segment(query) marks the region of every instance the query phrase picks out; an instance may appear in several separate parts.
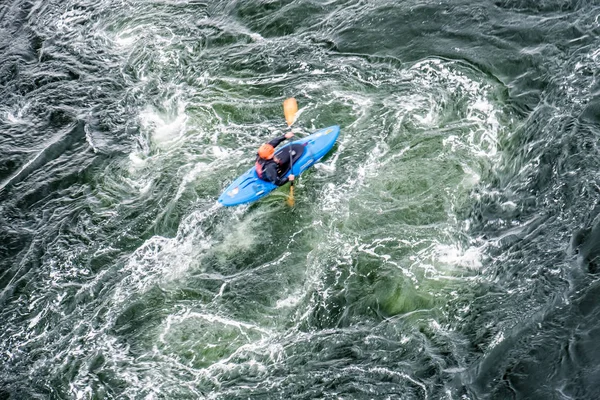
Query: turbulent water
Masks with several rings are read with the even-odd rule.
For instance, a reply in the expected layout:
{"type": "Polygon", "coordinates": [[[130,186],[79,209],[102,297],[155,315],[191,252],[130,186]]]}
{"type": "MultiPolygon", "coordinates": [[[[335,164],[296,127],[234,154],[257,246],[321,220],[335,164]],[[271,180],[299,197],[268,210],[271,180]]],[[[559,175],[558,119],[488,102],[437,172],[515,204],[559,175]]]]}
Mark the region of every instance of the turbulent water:
{"type": "Polygon", "coordinates": [[[437,1],[197,0],[6,0],[0,8],[0,399],[597,399],[600,395],[600,82],[600,6],[596,1],[558,0],[437,1]],[[296,207],[287,207],[285,186],[258,203],[226,209],[215,202],[222,190],[251,165],[258,145],[286,131],[281,102],[292,95],[298,100],[297,137],[334,124],[342,126],[338,143],[324,161],[302,175],[296,188],[296,207]]]}

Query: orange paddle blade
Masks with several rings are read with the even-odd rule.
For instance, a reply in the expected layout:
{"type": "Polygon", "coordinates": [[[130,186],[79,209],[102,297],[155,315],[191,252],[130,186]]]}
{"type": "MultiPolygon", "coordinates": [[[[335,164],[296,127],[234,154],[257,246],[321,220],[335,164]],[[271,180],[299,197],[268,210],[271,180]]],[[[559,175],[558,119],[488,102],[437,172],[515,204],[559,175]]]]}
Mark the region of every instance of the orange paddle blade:
{"type": "Polygon", "coordinates": [[[297,103],[295,99],[296,98],[289,98],[284,101],[283,105],[285,118],[288,125],[289,126],[293,125],[295,114],[297,113],[298,109],[297,103]]]}
{"type": "Polygon", "coordinates": [[[291,186],[290,187],[290,193],[288,197],[286,203],[287,201],[288,206],[293,207],[295,202],[294,199],[294,189],[293,185],[291,186]]]}

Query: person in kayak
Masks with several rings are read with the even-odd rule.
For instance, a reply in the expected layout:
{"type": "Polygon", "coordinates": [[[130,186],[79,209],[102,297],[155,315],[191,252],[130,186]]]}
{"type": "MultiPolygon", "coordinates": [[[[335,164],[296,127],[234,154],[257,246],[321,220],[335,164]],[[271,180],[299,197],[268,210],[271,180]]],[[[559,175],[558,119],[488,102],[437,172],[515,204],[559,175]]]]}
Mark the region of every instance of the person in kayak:
{"type": "Polygon", "coordinates": [[[288,177],[284,177],[289,170],[290,166],[290,156],[297,158],[297,153],[302,153],[304,149],[304,145],[293,145],[289,146],[289,151],[280,151],[276,156],[275,149],[281,142],[294,136],[293,132],[289,132],[284,135],[277,137],[259,147],[255,165],[256,171],[259,178],[266,181],[271,182],[278,186],[282,186],[286,183],[294,180],[295,176],[291,173],[288,177]]]}

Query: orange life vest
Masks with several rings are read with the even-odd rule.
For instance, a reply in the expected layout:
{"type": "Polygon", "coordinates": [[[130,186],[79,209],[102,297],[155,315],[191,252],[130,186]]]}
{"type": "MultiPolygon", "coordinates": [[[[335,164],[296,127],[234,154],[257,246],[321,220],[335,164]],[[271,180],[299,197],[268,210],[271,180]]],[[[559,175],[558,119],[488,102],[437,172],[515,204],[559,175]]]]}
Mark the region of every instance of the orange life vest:
{"type": "Polygon", "coordinates": [[[263,179],[263,163],[259,162],[263,159],[257,158],[255,165],[256,172],[259,178],[262,179],[263,179]]]}

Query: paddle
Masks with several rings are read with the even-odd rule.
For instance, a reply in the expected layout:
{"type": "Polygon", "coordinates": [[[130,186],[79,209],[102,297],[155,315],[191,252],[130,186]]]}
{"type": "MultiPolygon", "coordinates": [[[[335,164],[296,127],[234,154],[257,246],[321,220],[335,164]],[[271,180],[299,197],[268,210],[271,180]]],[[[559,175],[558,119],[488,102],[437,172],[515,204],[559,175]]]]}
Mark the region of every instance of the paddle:
{"type": "MultiPolygon", "coordinates": [[[[298,111],[298,107],[295,98],[289,98],[284,101],[283,105],[284,111],[284,115],[289,128],[291,129],[292,123],[293,125],[295,115],[298,111]]],[[[287,199],[287,203],[290,207],[294,205],[294,185],[295,181],[292,181],[290,187],[290,193],[287,199]]],[[[293,154],[291,154],[291,146],[290,149],[290,173],[292,173],[293,163],[293,154]]]]}

